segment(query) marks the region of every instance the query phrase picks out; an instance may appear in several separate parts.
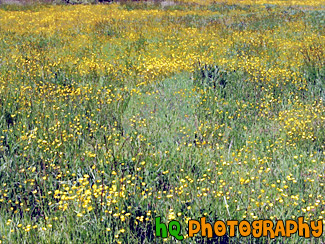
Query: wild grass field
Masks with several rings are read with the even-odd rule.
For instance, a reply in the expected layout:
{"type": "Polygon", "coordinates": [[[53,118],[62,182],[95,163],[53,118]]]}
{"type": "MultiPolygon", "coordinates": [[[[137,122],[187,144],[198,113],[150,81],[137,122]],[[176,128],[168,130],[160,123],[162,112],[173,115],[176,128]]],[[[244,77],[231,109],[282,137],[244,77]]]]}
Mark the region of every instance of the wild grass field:
{"type": "Polygon", "coordinates": [[[135,2],[89,5],[0,5],[0,243],[178,243],[172,236],[162,239],[155,237],[155,217],[161,216],[163,222],[178,220],[182,226],[183,243],[325,243],[325,237],[305,239],[296,234],[290,237],[268,238],[239,237],[223,238],[187,237],[186,227],[189,220],[206,216],[208,221],[270,219],[274,221],[304,217],[306,222],[325,218],[325,89],[325,8],[323,0],[293,1],[237,0],[220,2],[184,0],[172,5],[135,2]]]}

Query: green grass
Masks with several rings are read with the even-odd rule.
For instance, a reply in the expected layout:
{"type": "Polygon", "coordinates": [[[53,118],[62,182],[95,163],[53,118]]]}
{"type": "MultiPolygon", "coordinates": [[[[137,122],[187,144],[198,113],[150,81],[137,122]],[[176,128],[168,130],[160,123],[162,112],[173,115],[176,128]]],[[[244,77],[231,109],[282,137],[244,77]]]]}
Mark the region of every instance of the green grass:
{"type": "MultiPolygon", "coordinates": [[[[182,226],[182,234],[186,235],[187,219],[198,219],[205,215],[210,223],[217,220],[290,219],[304,216],[310,221],[324,217],[324,150],[325,140],[324,43],[321,36],[306,44],[303,38],[304,33],[296,32],[289,24],[302,22],[306,24],[305,35],[320,35],[324,26],[321,17],[325,11],[303,11],[288,7],[214,4],[209,6],[179,5],[163,10],[157,5],[138,3],[126,3],[119,6],[119,10],[136,11],[154,9],[165,11],[163,16],[147,18],[166,27],[175,24],[178,29],[197,28],[199,34],[209,34],[215,26],[222,26],[218,33],[225,41],[225,52],[212,54],[217,61],[219,55],[229,59],[229,63],[205,63],[201,60],[192,66],[194,71],[163,72],[150,81],[137,68],[143,61],[137,57],[155,56],[150,51],[164,42],[166,53],[183,44],[181,39],[167,40],[162,38],[166,33],[152,32],[143,28],[146,20],[114,19],[99,19],[89,28],[81,25],[79,33],[58,31],[51,35],[8,31],[0,26],[0,243],[164,243],[155,234],[154,218],[160,215],[165,223],[172,219],[179,220],[182,226]],[[91,67],[83,73],[77,71],[77,60],[92,56],[115,65],[112,72],[102,73],[91,67]],[[73,37],[84,35],[92,44],[69,50],[73,37]],[[289,55],[281,46],[279,34],[282,30],[283,37],[298,44],[289,55]],[[198,11],[208,9],[218,13],[207,16],[190,13],[179,17],[168,13],[177,11],[198,11]],[[137,28],[144,32],[135,39],[126,39],[117,44],[117,40],[137,28]],[[259,38],[240,40],[235,35],[239,30],[241,35],[251,33],[259,38]],[[263,33],[279,28],[271,44],[263,33]],[[246,59],[251,67],[232,64],[232,59],[239,63],[246,59]],[[285,71],[283,76],[269,70],[281,67],[285,71]],[[249,60],[254,57],[264,60],[264,66],[249,60]],[[295,55],[301,55],[302,65],[295,64],[295,55]],[[62,57],[70,57],[69,62],[58,61],[62,57]],[[96,192],[102,186],[108,187],[96,192]]],[[[184,243],[323,243],[325,237],[305,239],[296,234],[289,238],[245,238],[237,236],[208,239],[199,235],[194,238],[185,239],[184,243]]],[[[34,7],[0,6],[3,11],[42,11],[43,5],[34,7]]],[[[197,46],[194,51],[204,60],[212,43],[205,47],[197,46]]],[[[170,236],[166,243],[176,243],[170,236]]],[[[62,10],[72,6],[59,6],[62,10]]]]}

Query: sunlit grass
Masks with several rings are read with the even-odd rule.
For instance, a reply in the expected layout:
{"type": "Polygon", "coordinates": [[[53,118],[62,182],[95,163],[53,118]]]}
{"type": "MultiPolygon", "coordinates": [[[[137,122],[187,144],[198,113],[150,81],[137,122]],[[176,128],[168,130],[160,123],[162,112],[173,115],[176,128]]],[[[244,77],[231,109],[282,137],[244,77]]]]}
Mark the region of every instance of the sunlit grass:
{"type": "MultiPolygon", "coordinates": [[[[324,179],[325,146],[324,65],[324,10],[319,1],[275,1],[266,5],[261,1],[234,1],[225,3],[194,4],[184,3],[168,6],[153,5],[142,3],[61,6],[43,5],[13,7],[2,6],[0,10],[0,243],[15,243],[162,243],[162,239],[155,239],[154,218],[162,215],[162,221],[179,220],[183,227],[182,234],[186,237],[186,224],[188,220],[206,216],[208,221],[222,220],[293,219],[303,215],[307,221],[325,218],[324,179]]],[[[297,243],[309,241],[295,235],[277,242],[297,243]]],[[[268,243],[269,239],[254,240],[237,236],[232,241],[246,243],[262,241],[268,243]]],[[[204,238],[197,237],[183,241],[187,243],[208,242],[204,238]]],[[[170,237],[167,242],[174,243],[174,238],[170,237]]],[[[311,241],[323,241],[322,237],[311,241]]]]}

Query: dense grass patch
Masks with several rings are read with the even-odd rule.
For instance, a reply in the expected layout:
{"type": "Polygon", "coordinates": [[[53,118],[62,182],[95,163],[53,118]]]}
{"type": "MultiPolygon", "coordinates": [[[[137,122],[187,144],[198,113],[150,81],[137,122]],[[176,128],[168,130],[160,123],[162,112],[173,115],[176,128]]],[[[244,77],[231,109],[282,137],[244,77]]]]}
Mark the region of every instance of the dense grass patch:
{"type": "Polygon", "coordinates": [[[164,240],[155,237],[155,217],[161,216],[164,223],[175,219],[181,223],[186,243],[322,243],[325,237],[307,240],[295,234],[289,238],[268,238],[215,236],[211,239],[199,236],[188,238],[186,228],[189,220],[206,216],[208,221],[222,220],[295,219],[302,215],[307,222],[324,219],[325,106],[324,75],[324,10],[319,1],[300,2],[280,1],[265,2],[244,0],[227,3],[202,4],[197,1],[181,1],[174,5],[129,2],[97,5],[49,5],[17,6],[1,5],[0,10],[0,243],[147,243],[176,242],[172,236],[164,240]]]}

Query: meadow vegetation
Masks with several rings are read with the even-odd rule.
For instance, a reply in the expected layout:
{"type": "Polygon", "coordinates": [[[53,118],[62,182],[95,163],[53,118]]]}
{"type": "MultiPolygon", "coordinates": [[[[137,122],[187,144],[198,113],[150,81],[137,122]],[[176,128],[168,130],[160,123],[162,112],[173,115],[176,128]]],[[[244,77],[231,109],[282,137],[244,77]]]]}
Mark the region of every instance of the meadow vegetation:
{"type": "MultiPolygon", "coordinates": [[[[0,243],[175,243],[175,238],[155,239],[154,218],[161,215],[163,223],[176,219],[185,227],[188,220],[206,216],[211,223],[217,220],[294,219],[303,215],[306,221],[324,219],[325,215],[325,104],[325,64],[324,5],[319,0],[293,1],[238,0],[222,2],[183,0],[174,5],[165,6],[149,3],[137,3],[85,5],[0,5],[0,243]]],[[[306,240],[296,235],[289,238],[259,239],[239,237],[208,240],[199,236],[186,239],[186,231],[183,227],[184,243],[210,243],[214,242],[251,243],[321,243],[324,238],[306,240]]]]}

